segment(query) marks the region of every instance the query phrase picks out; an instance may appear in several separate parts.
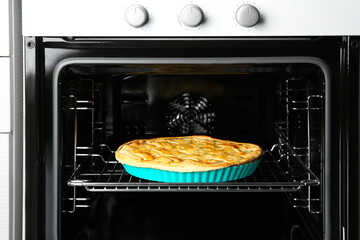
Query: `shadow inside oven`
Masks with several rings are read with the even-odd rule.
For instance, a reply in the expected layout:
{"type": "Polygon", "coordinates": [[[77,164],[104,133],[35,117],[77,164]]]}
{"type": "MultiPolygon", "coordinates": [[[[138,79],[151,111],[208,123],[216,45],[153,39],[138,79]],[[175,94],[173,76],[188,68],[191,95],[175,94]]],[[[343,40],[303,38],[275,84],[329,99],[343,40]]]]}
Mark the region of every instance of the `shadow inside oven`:
{"type": "MultiPolygon", "coordinates": [[[[281,194],[259,194],[255,193],[250,195],[236,193],[222,194],[216,193],[148,193],[112,194],[106,193],[98,196],[88,214],[84,212],[83,218],[89,220],[77,231],[68,232],[64,239],[90,240],[106,240],[121,239],[130,240],[149,239],[234,239],[288,239],[288,233],[283,229],[290,229],[292,224],[288,219],[291,210],[281,194]]],[[[71,225],[78,223],[74,218],[70,218],[63,222],[67,229],[71,229],[71,225]]],[[[81,218],[81,214],[76,216],[81,218]]]]}

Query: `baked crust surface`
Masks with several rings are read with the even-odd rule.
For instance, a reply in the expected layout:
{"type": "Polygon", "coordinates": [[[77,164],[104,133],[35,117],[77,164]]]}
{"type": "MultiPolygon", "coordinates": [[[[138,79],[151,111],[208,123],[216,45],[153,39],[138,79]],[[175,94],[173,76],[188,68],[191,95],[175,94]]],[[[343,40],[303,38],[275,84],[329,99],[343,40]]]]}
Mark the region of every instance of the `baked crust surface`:
{"type": "Polygon", "coordinates": [[[115,154],[116,159],[121,163],[136,167],[153,168],[163,170],[179,172],[197,172],[208,171],[232,166],[246,164],[257,160],[262,156],[263,152],[261,148],[255,144],[245,143],[240,143],[232,141],[216,139],[211,137],[196,135],[197,136],[174,137],[167,137],[159,138],[134,140],[124,144],[119,147],[115,154]]]}

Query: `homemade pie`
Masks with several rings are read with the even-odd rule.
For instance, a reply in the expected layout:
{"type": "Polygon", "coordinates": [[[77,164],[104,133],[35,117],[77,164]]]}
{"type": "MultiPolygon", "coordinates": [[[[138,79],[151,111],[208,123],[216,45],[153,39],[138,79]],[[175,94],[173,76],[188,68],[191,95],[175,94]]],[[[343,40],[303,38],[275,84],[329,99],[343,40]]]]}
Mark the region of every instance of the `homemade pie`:
{"type": "Polygon", "coordinates": [[[159,138],[134,140],[124,144],[119,147],[115,154],[116,158],[120,163],[136,167],[149,168],[178,172],[200,172],[214,170],[227,167],[247,164],[256,161],[262,156],[263,152],[261,148],[255,144],[245,143],[240,143],[232,141],[216,139],[208,136],[187,136],[183,137],[165,137],[159,138]]]}

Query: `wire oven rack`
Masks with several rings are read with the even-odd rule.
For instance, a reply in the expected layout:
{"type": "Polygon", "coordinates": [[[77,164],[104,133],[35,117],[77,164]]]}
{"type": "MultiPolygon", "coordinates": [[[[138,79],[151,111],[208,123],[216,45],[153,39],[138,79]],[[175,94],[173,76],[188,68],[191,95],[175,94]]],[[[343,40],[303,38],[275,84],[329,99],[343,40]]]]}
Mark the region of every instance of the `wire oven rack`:
{"type": "Polygon", "coordinates": [[[68,186],[79,187],[85,187],[86,190],[93,192],[157,191],[180,191],[185,192],[198,191],[209,191],[230,192],[234,191],[251,192],[294,192],[299,190],[305,186],[316,186],[320,184],[319,178],[294,154],[289,151],[290,147],[285,144],[275,144],[270,151],[266,152],[257,169],[254,174],[246,178],[234,181],[221,183],[169,183],[157,182],[141,179],[128,174],[120,163],[116,161],[113,151],[107,145],[103,144],[98,147],[99,152],[94,154],[94,149],[77,149],[91,151],[88,153],[79,153],[77,157],[83,159],[76,169],[68,181],[68,186]]]}

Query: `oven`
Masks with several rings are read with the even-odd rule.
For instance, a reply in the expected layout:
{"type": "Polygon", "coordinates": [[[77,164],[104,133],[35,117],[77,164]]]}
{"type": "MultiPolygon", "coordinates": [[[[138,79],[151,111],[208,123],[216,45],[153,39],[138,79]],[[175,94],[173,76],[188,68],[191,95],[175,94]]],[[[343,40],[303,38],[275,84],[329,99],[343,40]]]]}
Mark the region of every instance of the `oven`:
{"type": "MultiPolygon", "coordinates": [[[[118,29],[110,28],[101,29],[96,21],[85,23],[69,13],[69,18],[60,24],[55,8],[64,9],[62,5],[46,6],[54,16],[49,17],[48,12],[29,18],[30,4],[26,4],[24,39],[25,67],[25,191],[24,236],[28,239],[174,239],[357,239],[359,235],[358,225],[359,209],[358,147],[359,143],[359,36],[354,35],[353,28],[345,29],[343,34],[333,33],[319,23],[302,35],[303,26],[293,29],[268,29],[266,23],[271,24],[271,11],[265,3],[236,3],[230,12],[234,16],[220,23],[233,22],[222,30],[215,17],[225,18],[224,6],[217,11],[213,3],[192,3],[182,8],[183,2],[175,3],[157,18],[152,9],[163,7],[163,0],[144,4],[122,4],[119,18],[123,23],[118,29]],[[218,183],[157,182],[135,177],[125,171],[113,154],[120,145],[132,140],[190,135],[205,135],[221,139],[259,144],[265,153],[253,175],[238,180],[218,183]],[[178,26],[165,32],[152,25],[161,24],[175,6],[181,10],[173,22],[178,26]],[[33,26],[45,15],[49,18],[49,23],[37,28],[33,26]]],[[[83,16],[89,21],[88,11],[83,16]]]]}

